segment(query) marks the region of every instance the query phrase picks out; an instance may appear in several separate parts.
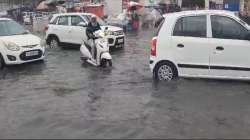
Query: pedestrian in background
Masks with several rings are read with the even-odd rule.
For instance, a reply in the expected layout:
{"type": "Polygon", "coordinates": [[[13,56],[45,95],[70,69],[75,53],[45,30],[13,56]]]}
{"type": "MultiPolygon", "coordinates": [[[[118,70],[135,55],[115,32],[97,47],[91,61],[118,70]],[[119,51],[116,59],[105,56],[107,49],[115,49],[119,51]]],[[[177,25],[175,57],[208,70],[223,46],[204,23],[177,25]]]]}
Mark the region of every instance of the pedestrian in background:
{"type": "Polygon", "coordinates": [[[245,11],[240,11],[239,15],[240,19],[244,21],[249,24],[250,24],[249,17],[248,18],[248,13],[245,11]]]}
{"type": "Polygon", "coordinates": [[[139,23],[140,25],[139,20],[139,15],[137,13],[136,9],[132,9],[131,13],[131,17],[132,23],[133,31],[138,31],[139,27],[139,23]]]}
{"type": "Polygon", "coordinates": [[[33,15],[31,13],[30,15],[29,19],[30,17],[31,30],[32,32],[33,30],[33,15]]]}

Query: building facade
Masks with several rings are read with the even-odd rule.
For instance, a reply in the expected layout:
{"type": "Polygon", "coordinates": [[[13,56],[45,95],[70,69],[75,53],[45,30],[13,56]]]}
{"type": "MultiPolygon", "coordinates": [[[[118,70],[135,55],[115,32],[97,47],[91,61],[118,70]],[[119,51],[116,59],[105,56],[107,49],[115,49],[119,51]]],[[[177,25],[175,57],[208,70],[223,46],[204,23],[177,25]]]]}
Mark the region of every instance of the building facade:
{"type": "Polygon", "coordinates": [[[249,0],[178,0],[177,4],[183,8],[190,7],[196,5],[200,6],[203,9],[218,9],[223,10],[221,9],[233,11],[237,12],[246,10],[246,8],[249,2],[249,0]]]}
{"type": "Polygon", "coordinates": [[[5,11],[9,9],[16,8],[22,6],[28,6],[35,7],[40,0],[0,0],[0,11],[5,11]]]}

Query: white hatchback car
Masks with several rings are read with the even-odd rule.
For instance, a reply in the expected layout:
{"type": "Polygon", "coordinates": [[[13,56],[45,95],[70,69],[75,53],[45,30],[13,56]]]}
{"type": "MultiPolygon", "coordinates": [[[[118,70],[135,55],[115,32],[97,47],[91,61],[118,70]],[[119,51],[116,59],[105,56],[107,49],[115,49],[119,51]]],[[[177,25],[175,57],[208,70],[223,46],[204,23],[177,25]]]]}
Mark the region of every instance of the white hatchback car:
{"type": "Polygon", "coordinates": [[[199,11],[193,11],[179,12],[165,15],[156,33],[157,34],[152,40],[152,44],[150,60],[150,67],[155,79],[169,81],[179,76],[184,77],[216,78],[229,79],[250,79],[250,29],[248,25],[237,17],[232,13],[227,11],[209,10],[203,10],[199,11]]]}
{"type": "Polygon", "coordinates": [[[43,60],[45,56],[45,50],[44,46],[46,44],[41,42],[43,41],[38,37],[31,34],[20,25],[14,21],[10,19],[4,18],[0,18],[0,68],[1,68],[5,65],[20,64],[39,60],[43,60]]]}
{"type": "MultiPolygon", "coordinates": [[[[47,27],[45,27],[46,35],[46,43],[52,47],[58,47],[60,43],[61,44],[66,44],[81,45],[83,41],[83,40],[87,41],[86,28],[87,26],[90,21],[91,17],[96,15],[94,15],[89,13],[64,13],[62,14],[54,14],[49,23],[47,27]]],[[[119,27],[111,26],[106,25],[104,21],[101,19],[97,17],[97,20],[103,30],[108,27],[108,34],[107,36],[108,40],[108,44],[110,48],[123,48],[124,46],[125,41],[123,29],[119,27]]]]}

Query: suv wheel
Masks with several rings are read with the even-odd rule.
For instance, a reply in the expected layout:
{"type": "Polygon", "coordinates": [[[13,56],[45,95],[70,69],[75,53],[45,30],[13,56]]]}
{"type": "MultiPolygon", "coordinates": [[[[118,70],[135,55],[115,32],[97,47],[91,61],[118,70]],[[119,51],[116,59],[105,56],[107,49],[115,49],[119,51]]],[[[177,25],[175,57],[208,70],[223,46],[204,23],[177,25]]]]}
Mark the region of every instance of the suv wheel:
{"type": "Polygon", "coordinates": [[[155,79],[162,81],[170,81],[177,78],[178,74],[176,67],[172,64],[167,62],[163,62],[163,63],[158,64],[155,69],[154,74],[155,79]]]}
{"type": "Polygon", "coordinates": [[[49,41],[49,47],[52,48],[58,48],[59,46],[59,41],[56,37],[52,37],[49,41]]]}
{"type": "Polygon", "coordinates": [[[1,54],[0,55],[0,69],[4,69],[3,68],[5,64],[4,60],[1,54]]]}

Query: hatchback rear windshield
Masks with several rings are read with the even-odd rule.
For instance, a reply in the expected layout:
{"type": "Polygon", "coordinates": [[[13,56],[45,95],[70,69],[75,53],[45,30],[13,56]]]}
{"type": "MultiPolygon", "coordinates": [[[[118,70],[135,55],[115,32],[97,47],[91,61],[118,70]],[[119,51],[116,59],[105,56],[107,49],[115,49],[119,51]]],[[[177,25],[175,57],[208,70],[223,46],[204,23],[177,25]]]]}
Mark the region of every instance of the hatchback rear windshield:
{"type": "Polygon", "coordinates": [[[15,35],[28,34],[28,32],[20,25],[16,22],[11,20],[4,20],[0,21],[0,36],[8,36],[15,35]]]}
{"type": "Polygon", "coordinates": [[[155,24],[155,28],[157,28],[155,32],[154,36],[158,36],[159,33],[161,28],[162,27],[164,22],[165,22],[165,17],[164,19],[163,17],[159,19],[155,24]]]}

